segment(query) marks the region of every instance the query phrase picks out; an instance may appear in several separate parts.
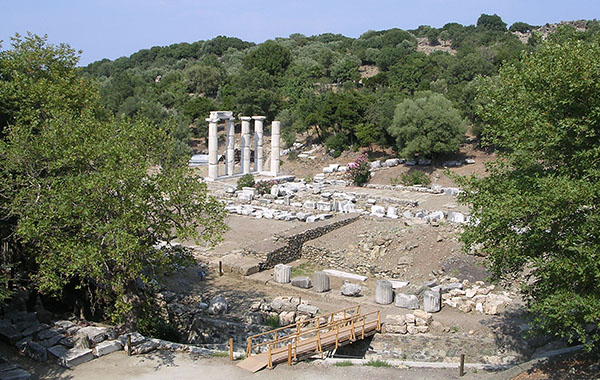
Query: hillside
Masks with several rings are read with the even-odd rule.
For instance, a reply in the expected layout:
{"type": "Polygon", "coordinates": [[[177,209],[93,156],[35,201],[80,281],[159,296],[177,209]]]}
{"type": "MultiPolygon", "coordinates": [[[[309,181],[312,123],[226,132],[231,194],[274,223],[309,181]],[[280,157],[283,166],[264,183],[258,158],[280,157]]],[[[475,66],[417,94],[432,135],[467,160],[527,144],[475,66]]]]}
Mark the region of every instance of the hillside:
{"type": "MultiPolygon", "coordinates": [[[[396,106],[403,101],[421,96],[423,90],[438,93],[449,99],[476,136],[481,134],[483,128],[476,113],[481,100],[477,98],[479,78],[494,76],[501,65],[518,62],[521,55],[533,51],[539,43],[556,31],[574,29],[585,39],[597,33],[599,22],[585,20],[538,27],[519,21],[508,28],[499,16],[483,14],[473,26],[449,23],[440,28],[421,26],[414,30],[391,29],[365,32],[357,39],[330,33],[313,36],[297,34],[256,44],[231,37],[220,36],[210,40],[145,49],[113,61],[107,59],[95,62],[82,69],[83,73],[99,80],[102,104],[113,114],[129,117],[141,115],[160,125],[168,121],[168,129],[180,142],[181,153],[190,154],[190,138],[202,150],[203,139],[206,135],[205,118],[211,109],[230,109],[236,114],[267,116],[267,123],[274,119],[282,121],[282,135],[288,146],[295,142],[297,134],[309,135],[309,142],[323,142],[334,157],[349,149],[376,146],[401,152],[405,146],[390,133],[396,106]]],[[[425,150],[415,154],[429,158],[434,153],[425,150]]],[[[455,145],[440,153],[452,154],[457,151],[455,145]]]]}

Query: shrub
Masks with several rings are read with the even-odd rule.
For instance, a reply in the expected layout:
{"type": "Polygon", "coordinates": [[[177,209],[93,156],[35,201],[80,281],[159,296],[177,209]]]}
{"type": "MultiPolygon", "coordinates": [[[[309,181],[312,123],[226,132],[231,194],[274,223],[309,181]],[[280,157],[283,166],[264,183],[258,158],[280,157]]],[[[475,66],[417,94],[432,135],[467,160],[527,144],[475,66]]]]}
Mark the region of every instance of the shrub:
{"type": "Polygon", "coordinates": [[[266,180],[262,181],[256,182],[254,186],[257,190],[258,194],[262,195],[270,193],[273,186],[277,184],[277,181],[273,180],[266,180]]]}
{"type": "Polygon", "coordinates": [[[391,363],[390,365],[388,362],[380,360],[369,360],[368,362],[364,364],[364,366],[379,367],[391,367],[391,363]]]}
{"type": "Polygon", "coordinates": [[[334,364],[334,366],[339,367],[344,367],[353,366],[353,363],[350,361],[339,361],[334,364]]]}
{"type": "Polygon", "coordinates": [[[274,315],[269,317],[268,317],[265,322],[266,325],[272,327],[272,328],[276,328],[280,326],[280,322],[279,317],[278,315],[274,315]]]}
{"type": "Polygon", "coordinates": [[[254,187],[255,183],[253,174],[246,174],[244,175],[238,179],[237,184],[237,190],[241,190],[244,187],[254,187]]]}
{"type": "Polygon", "coordinates": [[[363,154],[356,159],[353,163],[349,164],[347,175],[354,185],[361,186],[369,182],[371,176],[370,171],[370,167],[367,154],[363,154]]]}
{"type": "Polygon", "coordinates": [[[419,185],[423,185],[427,186],[431,184],[431,180],[427,174],[421,171],[415,170],[417,171],[412,171],[401,175],[401,181],[403,185],[408,186],[419,185]]]}

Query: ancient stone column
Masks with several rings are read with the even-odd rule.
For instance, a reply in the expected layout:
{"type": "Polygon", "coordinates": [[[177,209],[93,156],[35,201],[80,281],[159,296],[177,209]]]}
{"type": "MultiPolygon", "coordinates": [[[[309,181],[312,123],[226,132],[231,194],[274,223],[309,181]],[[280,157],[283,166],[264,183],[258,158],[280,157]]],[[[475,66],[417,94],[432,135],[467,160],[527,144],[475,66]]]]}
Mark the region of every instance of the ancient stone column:
{"type": "Polygon", "coordinates": [[[277,264],[274,268],[274,281],[278,283],[285,284],[290,282],[291,280],[291,266],[290,266],[283,264],[277,264]]]}
{"type": "Polygon", "coordinates": [[[234,120],[233,119],[229,120],[226,120],[226,174],[231,177],[234,173],[234,163],[235,157],[234,159],[235,139],[235,131],[234,120]]]}
{"type": "Polygon", "coordinates": [[[423,295],[423,310],[429,313],[433,313],[441,311],[441,296],[440,292],[432,291],[425,291],[423,295]]]}
{"type": "Polygon", "coordinates": [[[254,136],[254,147],[255,157],[254,166],[254,170],[260,173],[263,169],[263,121],[267,118],[264,116],[253,116],[252,119],[254,119],[254,127],[255,131],[254,136]]]}
{"type": "Polygon", "coordinates": [[[393,291],[391,282],[386,280],[378,280],[376,286],[375,299],[376,303],[381,304],[391,304],[393,300],[393,291]]]}
{"type": "Polygon", "coordinates": [[[315,272],[313,276],[313,282],[314,290],[317,292],[325,292],[330,290],[330,281],[329,277],[326,273],[322,272],[315,272]]]}
{"type": "Polygon", "coordinates": [[[279,175],[280,165],[280,121],[273,121],[272,125],[271,140],[271,172],[273,176],[279,175]]]}
{"type": "Polygon", "coordinates": [[[246,174],[250,173],[250,122],[252,119],[251,117],[243,116],[241,117],[242,123],[242,131],[241,129],[242,137],[242,147],[241,145],[242,150],[241,152],[242,174],[246,174]]]}
{"type": "Polygon", "coordinates": [[[212,179],[216,179],[218,176],[218,148],[217,129],[217,125],[218,119],[214,118],[207,118],[206,121],[209,122],[208,145],[209,156],[208,165],[208,178],[212,179]]]}

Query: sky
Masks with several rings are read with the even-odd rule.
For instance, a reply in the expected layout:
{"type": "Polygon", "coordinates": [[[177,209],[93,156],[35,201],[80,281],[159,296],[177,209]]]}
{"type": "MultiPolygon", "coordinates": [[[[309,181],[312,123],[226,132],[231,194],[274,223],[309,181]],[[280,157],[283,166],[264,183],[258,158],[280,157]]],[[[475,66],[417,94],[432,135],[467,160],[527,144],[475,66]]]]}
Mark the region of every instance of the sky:
{"type": "Polygon", "coordinates": [[[600,18],[600,0],[327,0],[114,0],[0,0],[0,38],[3,50],[9,48],[11,35],[30,32],[40,35],[47,34],[50,43],[66,43],[76,50],[82,50],[80,64],[84,65],[105,58],[113,60],[153,46],[164,46],[176,43],[212,39],[220,34],[258,43],[278,37],[287,37],[295,32],[309,36],[325,33],[337,33],[356,38],[368,30],[380,30],[393,28],[414,29],[421,25],[440,27],[449,22],[457,22],[464,25],[476,24],[477,19],[482,13],[499,15],[509,26],[518,20],[535,25],[571,20],[600,18]]]}

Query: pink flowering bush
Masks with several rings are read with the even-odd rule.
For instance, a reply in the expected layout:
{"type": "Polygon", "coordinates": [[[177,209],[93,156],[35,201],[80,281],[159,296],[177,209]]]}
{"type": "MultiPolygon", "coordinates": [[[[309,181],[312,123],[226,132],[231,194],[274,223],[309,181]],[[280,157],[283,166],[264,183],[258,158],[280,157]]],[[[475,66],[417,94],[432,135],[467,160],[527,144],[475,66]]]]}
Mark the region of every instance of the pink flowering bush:
{"type": "Polygon", "coordinates": [[[262,181],[256,182],[254,186],[257,190],[258,194],[263,195],[269,193],[270,193],[271,189],[273,186],[278,184],[277,181],[273,180],[264,180],[262,181]]]}
{"type": "Polygon", "coordinates": [[[370,178],[371,178],[369,161],[368,160],[368,155],[365,153],[357,158],[354,162],[348,165],[347,177],[354,185],[361,186],[369,182],[370,178]]]}

